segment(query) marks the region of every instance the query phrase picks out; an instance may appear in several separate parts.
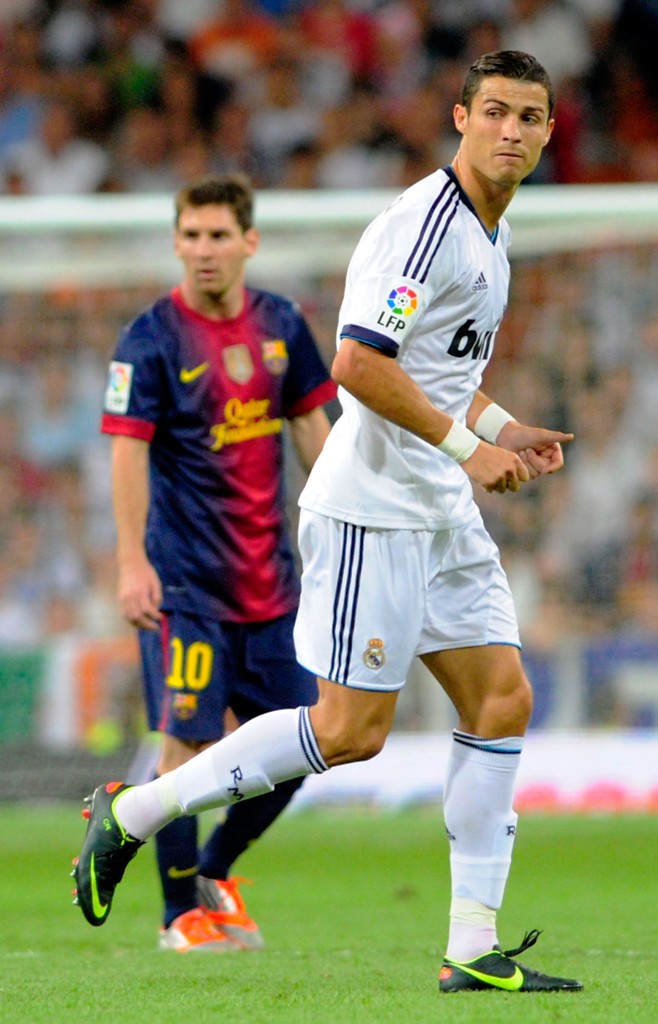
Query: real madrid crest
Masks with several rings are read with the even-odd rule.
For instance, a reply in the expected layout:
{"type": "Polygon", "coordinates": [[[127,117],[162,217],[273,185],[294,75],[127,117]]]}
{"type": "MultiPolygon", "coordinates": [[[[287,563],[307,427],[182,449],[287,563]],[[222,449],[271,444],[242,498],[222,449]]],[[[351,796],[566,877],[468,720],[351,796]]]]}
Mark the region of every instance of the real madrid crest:
{"type": "Polygon", "coordinates": [[[380,669],[384,664],[386,660],[386,656],[384,652],[384,642],[378,638],[372,638],[367,641],[367,646],[363,656],[364,663],[369,669],[376,670],[380,669]]]}

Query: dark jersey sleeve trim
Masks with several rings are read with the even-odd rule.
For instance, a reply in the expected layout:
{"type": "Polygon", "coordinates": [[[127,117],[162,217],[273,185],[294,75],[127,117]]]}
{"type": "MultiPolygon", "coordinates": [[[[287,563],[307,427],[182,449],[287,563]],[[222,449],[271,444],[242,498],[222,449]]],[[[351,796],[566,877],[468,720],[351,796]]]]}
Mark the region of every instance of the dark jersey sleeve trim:
{"type": "Polygon", "coordinates": [[[340,333],[341,338],[348,337],[375,348],[391,358],[395,358],[399,350],[399,346],[394,343],[389,337],[364,327],[352,324],[347,324],[342,327],[340,333]]]}
{"type": "Polygon", "coordinates": [[[129,417],[112,415],[106,413],[102,415],[101,424],[101,432],[114,435],[123,435],[150,442],[154,436],[156,428],[154,423],[129,417]]]}
{"type": "Polygon", "coordinates": [[[329,379],[323,382],[306,395],[296,402],[291,408],[286,411],[287,418],[291,419],[309,412],[319,406],[323,405],[337,397],[337,389],[335,383],[329,379]]]}

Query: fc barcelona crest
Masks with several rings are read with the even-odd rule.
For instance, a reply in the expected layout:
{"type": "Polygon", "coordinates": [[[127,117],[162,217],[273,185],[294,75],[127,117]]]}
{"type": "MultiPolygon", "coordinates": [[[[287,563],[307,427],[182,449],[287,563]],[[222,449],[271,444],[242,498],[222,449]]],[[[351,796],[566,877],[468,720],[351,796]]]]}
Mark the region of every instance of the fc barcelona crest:
{"type": "Polygon", "coordinates": [[[281,339],[262,341],[262,349],[263,361],[266,368],[270,373],[277,376],[283,374],[287,369],[289,360],[285,340],[281,339]]]}
{"type": "Polygon", "coordinates": [[[198,698],[196,694],[184,693],[180,692],[173,695],[172,704],[172,711],[175,718],[181,721],[186,721],[191,719],[197,714],[198,708],[198,698]]]}
{"type": "Polygon", "coordinates": [[[226,371],[229,377],[238,384],[245,384],[250,380],[254,372],[254,367],[250,352],[248,348],[244,343],[230,346],[223,350],[223,359],[226,371]]]}

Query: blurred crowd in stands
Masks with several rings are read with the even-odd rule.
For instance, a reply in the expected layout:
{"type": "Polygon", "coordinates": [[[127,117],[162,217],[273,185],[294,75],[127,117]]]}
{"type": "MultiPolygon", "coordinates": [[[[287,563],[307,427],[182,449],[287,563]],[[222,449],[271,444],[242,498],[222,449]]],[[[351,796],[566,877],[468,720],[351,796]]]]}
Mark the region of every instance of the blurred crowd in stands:
{"type": "MultiPolygon", "coordinates": [[[[658,2],[652,0],[237,0],[5,0],[0,5],[0,191],[7,195],[68,195],[104,192],[171,192],[192,178],[210,171],[242,169],[262,188],[360,188],[404,186],[452,159],[456,146],[450,114],[470,59],[500,47],[526,49],[542,59],[557,84],[557,128],[535,183],[644,182],[658,181],[658,2]]],[[[513,266],[511,301],[485,388],[520,418],[576,432],[563,475],[513,496],[480,495],[487,520],[503,552],[517,600],[524,640],[532,651],[554,651],[565,636],[619,635],[658,638],[658,273],[658,246],[519,261],[513,266]]],[[[108,444],[98,431],[106,368],[120,327],[155,297],[145,288],[119,289],[107,287],[0,294],[0,648],[35,645],[62,634],[109,638],[130,633],[117,614],[108,444]]],[[[289,291],[302,303],[330,362],[343,279],[317,276],[289,283],[289,291]]]]}
{"type": "Polygon", "coordinates": [[[102,0],[4,0],[0,6],[0,184],[6,194],[76,194],[103,191],[170,191],[201,172],[239,168],[248,172],[258,186],[272,188],[403,186],[452,158],[455,142],[450,113],[469,61],[482,53],[500,48],[526,49],[542,60],[556,83],[559,117],[550,150],[535,180],[549,182],[644,181],[658,178],[658,64],[655,59],[658,4],[652,0],[102,0]]]}

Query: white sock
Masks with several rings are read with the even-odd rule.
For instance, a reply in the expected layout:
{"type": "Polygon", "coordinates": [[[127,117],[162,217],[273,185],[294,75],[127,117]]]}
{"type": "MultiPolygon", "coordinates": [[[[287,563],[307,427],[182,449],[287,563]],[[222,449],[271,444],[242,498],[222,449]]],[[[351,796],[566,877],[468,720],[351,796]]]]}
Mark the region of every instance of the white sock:
{"type": "Polygon", "coordinates": [[[521,737],[486,739],[455,730],[448,765],[444,795],[444,817],[451,848],[450,857],[452,884],[451,918],[447,956],[451,959],[464,962],[489,951],[497,943],[495,911],[501,906],[510,866],[518,818],[512,807],[517,771],[523,742],[521,737]]]}
{"type": "Polygon", "coordinates": [[[450,930],[447,954],[448,958],[461,962],[467,962],[486,952],[490,952],[497,943],[496,918],[496,911],[477,901],[453,896],[450,911],[450,930]]]}
{"type": "Polygon", "coordinates": [[[138,839],[147,839],[170,821],[184,814],[195,814],[202,810],[234,803],[271,791],[277,783],[302,776],[325,771],[327,767],[320,753],[310,721],[308,707],[273,711],[251,720],[217,743],[198,754],[184,765],[144,785],[133,787],[120,796],[115,805],[115,812],[120,812],[119,820],[128,833],[138,839]]]}

